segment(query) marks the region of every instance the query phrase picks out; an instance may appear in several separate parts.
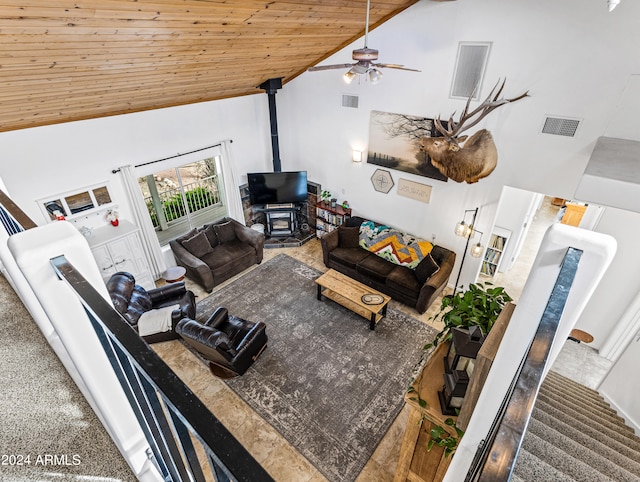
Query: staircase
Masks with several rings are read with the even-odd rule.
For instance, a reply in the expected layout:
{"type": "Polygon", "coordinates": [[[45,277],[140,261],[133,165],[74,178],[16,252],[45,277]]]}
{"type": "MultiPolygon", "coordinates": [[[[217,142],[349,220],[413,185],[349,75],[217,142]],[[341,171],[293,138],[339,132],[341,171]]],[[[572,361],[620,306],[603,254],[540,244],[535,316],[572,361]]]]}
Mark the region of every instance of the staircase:
{"type": "Polygon", "coordinates": [[[550,370],[542,384],[511,480],[515,482],[536,482],[540,481],[567,482],[581,481],[586,482],[625,482],[640,481],[640,440],[598,393],[550,370]]]}

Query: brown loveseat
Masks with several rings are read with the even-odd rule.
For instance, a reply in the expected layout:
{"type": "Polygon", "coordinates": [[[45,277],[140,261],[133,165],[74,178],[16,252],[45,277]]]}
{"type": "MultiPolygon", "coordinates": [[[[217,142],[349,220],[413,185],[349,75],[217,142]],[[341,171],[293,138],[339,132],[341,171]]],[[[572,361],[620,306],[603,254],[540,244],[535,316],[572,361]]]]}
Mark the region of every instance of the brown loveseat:
{"type": "Polygon", "coordinates": [[[446,286],[453,268],[456,256],[454,252],[440,246],[434,246],[430,253],[413,269],[393,263],[360,246],[359,241],[360,225],[367,220],[355,216],[342,226],[321,238],[324,264],[379,291],[384,293],[401,302],[414,307],[419,313],[424,313],[446,286]]]}
{"type": "Polygon", "coordinates": [[[225,218],[215,223],[207,224],[200,228],[195,228],[188,233],[173,240],[169,244],[178,265],[183,266],[186,270],[186,276],[204,287],[208,293],[217,285],[255,264],[260,264],[263,258],[264,234],[247,227],[232,218],[225,218]]]}

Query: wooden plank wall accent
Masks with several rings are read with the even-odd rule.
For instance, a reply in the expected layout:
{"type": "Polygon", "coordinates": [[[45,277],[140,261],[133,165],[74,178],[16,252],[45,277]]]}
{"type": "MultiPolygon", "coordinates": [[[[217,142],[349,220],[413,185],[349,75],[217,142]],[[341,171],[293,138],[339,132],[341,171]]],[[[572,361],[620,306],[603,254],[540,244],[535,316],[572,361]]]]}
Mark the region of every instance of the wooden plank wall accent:
{"type": "MultiPolygon", "coordinates": [[[[285,83],[363,35],[367,0],[57,0],[3,0],[0,10],[0,131],[4,131],[258,93],[257,85],[270,78],[283,77],[285,83]]],[[[372,28],[414,4],[417,0],[373,0],[371,8],[370,21],[372,28]]],[[[381,51],[381,60],[384,61],[384,46],[377,46],[381,51]]]]}

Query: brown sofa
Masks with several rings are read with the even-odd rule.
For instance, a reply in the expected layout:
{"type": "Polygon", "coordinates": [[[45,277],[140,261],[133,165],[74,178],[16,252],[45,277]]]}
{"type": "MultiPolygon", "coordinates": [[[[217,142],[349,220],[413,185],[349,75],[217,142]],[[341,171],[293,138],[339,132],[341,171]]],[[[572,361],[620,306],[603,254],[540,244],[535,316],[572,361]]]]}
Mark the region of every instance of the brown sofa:
{"type": "Polygon", "coordinates": [[[255,264],[260,264],[263,258],[264,234],[247,227],[232,218],[225,218],[215,223],[207,224],[200,228],[195,228],[188,233],[173,240],[169,243],[177,264],[185,268],[187,277],[203,286],[207,292],[211,292],[214,286],[219,284],[255,264]]]}
{"type": "Polygon", "coordinates": [[[359,245],[359,234],[360,224],[366,220],[355,216],[345,224],[321,238],[324,263],[328,268],[332,268],[401,302],[414,307],[419,313],[424,313],[446,287],[455,262],[456,253],[441,246],[434,246],[429,256],[426,257],[413,269],[393,263],[367,250],[359,245]]]}

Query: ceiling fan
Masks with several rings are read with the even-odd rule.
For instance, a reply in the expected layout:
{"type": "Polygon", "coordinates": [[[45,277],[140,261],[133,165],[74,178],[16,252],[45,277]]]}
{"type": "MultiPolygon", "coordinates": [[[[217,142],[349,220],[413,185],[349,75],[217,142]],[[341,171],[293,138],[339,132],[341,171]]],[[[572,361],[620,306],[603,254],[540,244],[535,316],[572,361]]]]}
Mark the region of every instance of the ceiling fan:
{"type": "Polygon", "coordinates": [[[352,59],[356,61],[355,63],[348,63],[328,65],[311,67],[307,69],[309,72],[317,71],[350,68],[343,76],[344,81],[349,84],[360,74],[368,74],[370,82],[375,85],[383,77],[380,68],[391,68],[416,72],[420,72],[420,70],[407,68],[402,65],[392,64],[374,63],[378,58],[378,50],[374,49],[368,48],[368,36],[369,22],[370,0],[367,0],[366,20],[365,31],[364,48],[358,49],[354,49],[352,53],[352,59]]]}

